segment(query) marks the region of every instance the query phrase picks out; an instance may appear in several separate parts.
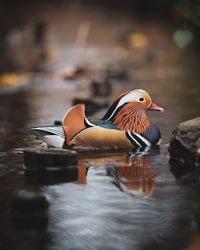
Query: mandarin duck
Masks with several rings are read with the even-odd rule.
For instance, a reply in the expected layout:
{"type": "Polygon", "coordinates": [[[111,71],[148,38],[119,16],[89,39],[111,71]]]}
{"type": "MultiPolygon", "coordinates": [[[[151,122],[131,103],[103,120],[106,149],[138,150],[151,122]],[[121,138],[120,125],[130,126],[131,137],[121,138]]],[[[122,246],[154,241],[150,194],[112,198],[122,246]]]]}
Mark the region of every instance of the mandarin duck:
{"type": "Polygon", "coordinates": [[[163,112],[163,109],[152,102],[151,98],[146,91],[139,89],[135,89],[123,93],[115,100],[101,120],[91,121],[88,120],[85,114],[85,104],[78,104],[69,109],[63,118],[62,125],[41,126],[32,128],[32,132],[36,135],[41,137],[46,142],[48,146],[66,148],[71,148],[75,146],[81,147],[104,148],[144,148],[148,146],[159,144],[161,140],[160,130],[152,123],[146,115],[146,110],[153,110],[163,112]]]}

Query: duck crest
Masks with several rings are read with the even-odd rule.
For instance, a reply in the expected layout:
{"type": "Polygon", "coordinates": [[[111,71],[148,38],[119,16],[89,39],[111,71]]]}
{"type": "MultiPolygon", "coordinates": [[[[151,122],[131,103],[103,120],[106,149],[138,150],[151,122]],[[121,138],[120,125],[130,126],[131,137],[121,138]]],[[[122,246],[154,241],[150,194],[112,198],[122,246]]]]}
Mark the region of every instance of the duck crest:
{"type": "Polygon", "coordinates": [[[142,134],[146,132],[150,127],[150,121],[146,115],[145,112],[145,110],[141,109],[136,103],[132,102],[127,104],[120,110],[118,112],[115,116],[114,121],[113,119],[113,124],[117,125],[120,129],[127,131],[128,131],[131,133],[135,133],[142,134]]]}
{"type": "Polygon", "coordinates": [[[110,107],[106,114],[104,115],[103,120],[110,120],[111,117],[112,119],[113,113],[114,113],[117,106],[117,105],[121,99],[123,97],[131,91],[125,91],[127,92],[122,93],[113,103],[110,107]]]}

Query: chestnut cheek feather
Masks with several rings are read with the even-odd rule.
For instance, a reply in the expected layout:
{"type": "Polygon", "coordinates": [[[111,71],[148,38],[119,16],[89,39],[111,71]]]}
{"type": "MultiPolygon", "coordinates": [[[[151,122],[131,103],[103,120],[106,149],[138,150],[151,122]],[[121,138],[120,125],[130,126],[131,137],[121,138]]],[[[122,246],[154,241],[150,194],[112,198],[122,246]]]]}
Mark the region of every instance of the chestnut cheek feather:
{"type": "Polygon", "coordinates": [[[150,122],[148,118],[146,117],[144,109],[141,109],[141,105],[135,106],[133,108],[133,104],[129,103],[131,104],[128,104],[121,110],[119,112],[116,116],[114,122],[112,122],[120,128],[126,131],[130,131],[132,133],[136,133],[134,132],[141,134],[145,132],[150,126],[150,122]]]}

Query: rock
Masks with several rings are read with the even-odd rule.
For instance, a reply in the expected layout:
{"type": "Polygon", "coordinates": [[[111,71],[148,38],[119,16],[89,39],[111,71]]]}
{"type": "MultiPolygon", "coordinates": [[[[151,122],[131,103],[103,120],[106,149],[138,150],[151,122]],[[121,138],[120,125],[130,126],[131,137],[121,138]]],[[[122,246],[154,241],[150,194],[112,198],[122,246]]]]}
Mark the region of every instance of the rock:
{"type": "Polygon", "coordinates": [[[54,121],[54,125],[62,125],[62,121],[56,120],[54,121]]]}
{"type": "Polygon", "coordinates": [[[73,65],[66,67],[63,69],[59,70],[55,73],[55,77],[58,78],[60,78],[66,80],[76,80],[82,78],[88,78],[92,73],[92,69],[88,66],[90,65],[73,65]]]}
{"type": "MultiPolygon", "coordinates": [[[[108,63],[101,66],[104,66],[100,69],[99,70],[97,76],[98,76],[105,77],[103,78],[110,80],[108,79],[113,79],[121,81],[125,81],[129,80],[129,76],[128,72],[127,65],[116,63],[118,62],[114,62],[112,63],[108,63]]],[[[118,56],[120,54],[124,54],[124,51],[128,56],[129,52],[130,51],[127,51],[125,52],[124,48],[117,47],[119,48],[114,48],[114,51],[117,52],[118,56]],[[119,52],[121,53],[118,53],[119,52]]]]}
{"type": "Polygon", "coordinates": [[[92,80],[91,84],[92,92],[94,96],[109,96],[112,90],[111,82],[109,80],[105,75],[102,74],[97,76],[96,75],[95,79],[92,80]]]}
{"type": "Polygon", "coordinates": [[[33,168],[37,169],[40,168],[44,169],[45,168],[56,167],[60,167],[77,166],[78,163],[77,154],[75,151],[65,149],[47,148],[42,147],[38,148],[30,148],[24,149],[24,163],[27,168],[33,168]]]}
{"type": "Polygon", "coordinates": [[[48,211],[49,203],[45,196],[38,191],[20,190],[17,194],[13,202],[12,207],[12,220],[17,228],[20,229],[28,230],[39,229],[44,229],[47,227],[48,223],[48,211]]]}
{"type": "Polygon", "coordinates": [[[88,100],[90,99],[77,98],[76,97],[73,101],[73,105],[77,105],[77,104],[81,103],[85,104],[85,107],[86,115],[91,115],[102,109],[108,108],[108,103],[105,102],[105,100],[93,99],[88,100]]]}
{"type": "Polygon", "coordinates": [[[180,123],[172,133],[172,137],[171,137],[169,149],[171,159],[175,159],[186,163],[186,162],[190,164],[199,164],[200,162],[199,152],[200,144],[199,146],[200,136],[200,117],[195,118],[182,123],[180,123]]]}
{"type": "Polygon", "coordinates": [[[196,166],[192,165],[192,168],[190,164],[181,162],[181,161],[174,159],[170,159],[169,163],[171,172],[173,173],[176,179],[178,185],[184,185],[182,186],[189,185],[195,185],[200,184],[200,170],[198,166],[196,166]]]}
{"type": "Polygon", "coordinates": [[[44,195],[38,191],[26,190],[20,190],[17,194],[14,200],[13,207],[14,209],[19,210],[23,210],[24,213],[26,210],[33,209],[45,210],[49,207],[49,203],[44,195]]]}
{"type": "Polygon", "coordinates": [[[70,79],[71,80],[73,80],[83,75],[86,75],[87,73],[87,68],[84,67],[80,65],[75,66],[77,67],[72,67],[67,70],[69,71],[66,71],[64,77],[63,76],[64,80],[70,79]]]}

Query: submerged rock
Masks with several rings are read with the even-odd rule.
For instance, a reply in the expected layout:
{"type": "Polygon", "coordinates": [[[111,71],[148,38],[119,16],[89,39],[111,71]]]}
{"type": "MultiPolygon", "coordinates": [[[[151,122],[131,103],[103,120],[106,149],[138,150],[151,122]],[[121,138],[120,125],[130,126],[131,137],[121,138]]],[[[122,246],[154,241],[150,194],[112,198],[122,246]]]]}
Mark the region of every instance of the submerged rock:
{"type": "Polygon", "coordinates": [[[200,117],[195,118],[182,123],[180,123],[172,133],[172,137],[171,137],[169,149],[170,154],[170,158],[189,163],[190,164],[199,164],[200,162],[200,154],[199,156],[200,150],[200,117]]]}
{"type": "Polygon", "coordinates": [[[200,183],[200,170],[198,166],[193,165],[186,163],[184,163],[178,160],[174,159],[170,159],[169,163],[171,172],[173,173],[176,179],[178,185],[184,185],[182,186],[191,185],[199,185],[200,183]]]}
{"type": "Polygon", "coordinates": [[[49,202],[46,197],[42,193],[35,191],[24,190],[20,190],[17,194],[13,202],[12,209],[12,220],[17,228],[20,229],[28,230],[39,229],[44,229],[47,227],[48,223],[48,212],[49,202]]]}
{"type": "Polygon", "coordinates": [[[39,147],[41,148],[30,148],[24,149],[24,163],[27,168],[42,168],[49,167],[47,168],[54,167],[62,167],[73,166],[77,166],[78,163],[77,154],[75,151],[65,149],[47,148],[39,147]]]}

